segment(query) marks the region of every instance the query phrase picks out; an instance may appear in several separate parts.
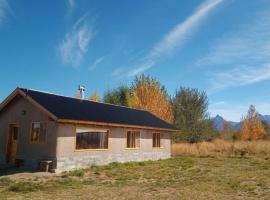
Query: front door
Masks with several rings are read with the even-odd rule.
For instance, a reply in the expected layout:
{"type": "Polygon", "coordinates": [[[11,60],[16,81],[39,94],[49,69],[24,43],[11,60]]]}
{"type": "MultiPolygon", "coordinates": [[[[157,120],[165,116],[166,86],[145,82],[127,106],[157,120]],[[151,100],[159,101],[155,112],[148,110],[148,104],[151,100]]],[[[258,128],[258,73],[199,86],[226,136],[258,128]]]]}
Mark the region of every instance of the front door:
{"type": "Polygon", "coordinates": [[[15,164],[14,163],[16,158],[17,148],[18,140],[19,126],[16,124],[10,124],[9,127],[8,141],[7,146],[7,152],[6,159],[7,163],[15,164]]]}

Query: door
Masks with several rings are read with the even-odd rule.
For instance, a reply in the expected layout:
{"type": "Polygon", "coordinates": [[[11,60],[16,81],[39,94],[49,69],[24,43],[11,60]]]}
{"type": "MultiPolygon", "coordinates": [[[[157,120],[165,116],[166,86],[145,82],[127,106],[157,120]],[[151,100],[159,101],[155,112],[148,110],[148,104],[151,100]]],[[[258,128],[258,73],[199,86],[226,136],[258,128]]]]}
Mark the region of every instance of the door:
{"type": "Polygon", "coordinates": [[[8,141],[7,146],[7,152],[6,159],[7,163],[15,164],[14,163],[16,158],[17,148],[18,140],[19,126],[16,124],[10,124],[9,127],[8,141]]]}

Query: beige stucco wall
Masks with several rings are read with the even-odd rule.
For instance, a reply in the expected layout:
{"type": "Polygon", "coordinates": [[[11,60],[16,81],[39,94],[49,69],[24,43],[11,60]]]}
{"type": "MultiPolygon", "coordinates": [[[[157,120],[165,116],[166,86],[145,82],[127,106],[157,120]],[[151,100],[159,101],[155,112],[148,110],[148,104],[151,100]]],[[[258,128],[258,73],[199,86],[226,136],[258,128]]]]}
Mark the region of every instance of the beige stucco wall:
{"type": "Polygon", "coordinates": [[[23,158],[26,162],[31,161],[35,162],[34,159],[51,158],[55,158],[56,150],[56,136],[57,124],[49,119],[47,116],[34,106],[28,101],[22,97],[21,97],[10,103],[0,114],[0,153],[1,157],[0,162],[3,162],[3,159],[5,159],[7,143],[8,132],[8,128],[10,123],[17,123],[19,126],[18,144],[17,151],[17,158],[23,158]],[[47,129],[46,144],[30,144],[30,135],[31,123],[34,121],[42,121],[47,122],[47,129]],[[26,114],[22,115],[22,110],[26,110],[26,114]]]}
{"type": "Polygon", "coordinates": [[[57,164],[57,168],[72,168],[83,167],[83,165],[87,164],[91,165],[91,162],[96,162],[94,164],[105,164],[111,162],[123,162],[135,160],[155,160],[170,157],[171,153],[171,133],[167,132],[163,132],[162,144],[162,148],[152,148],[152,133],[157,131],[152,130],[136,129],[140,131],[140,148],[136,149],[126,149],[126,135],[127,131],[132,129],[111,127],[93,126],[77,126],[78,128],[101,129],[109,129],[109,146],[108,150],[75,150],[76,140],[76,125],[70,124],[59,124],[57,135],[57,159],[60,163],[57,164]],[[86,161],[88,158],[89,162],[86,161]]]}
{"type": "Polygon", "coordinates": [[[162,148],[152,148],[152,133],[157,131],[141,129],[135,129],[140,131],[140,148],[136,149],[126,149],[126,134],[128,130],[135,130],[133,129],[98,126],[77,126],[78,127],[98,129],[109,129],[109,142],[108,146],[109,146],[108,150],[76,150],[75,145],[76,143],[76,125],[70,124],[59,124],[57,135],[58,135],[57,140],[57,157],[74,156],[86,155],[93,154],[121,153],[128,152],[145,152],[162,151],[171,152],[171,146],[170,133],[166,132],[162,132],[163,134],[162,142],[163,146],[162,148]]]}

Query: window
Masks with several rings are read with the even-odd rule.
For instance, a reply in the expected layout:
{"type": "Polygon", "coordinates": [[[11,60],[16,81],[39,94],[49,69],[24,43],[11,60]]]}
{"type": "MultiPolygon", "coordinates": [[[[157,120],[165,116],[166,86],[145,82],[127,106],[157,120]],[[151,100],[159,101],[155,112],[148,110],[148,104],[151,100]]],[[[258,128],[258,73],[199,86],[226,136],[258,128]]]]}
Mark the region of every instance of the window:
{"type": "Polygon", "coordinates": [[[76,132],[76,149],[80,150],[83,149],[108,149],[108,139],[109,131],[107,130],[93,130],[81,129],[77,129],[76,132]]]}
{"type": "Polygon", "coordinates": [[[127,148],[139,148],[140,146],[140,132],[138,131],[128,131],[127,134],[127,148]]]}
{"type": "Polygon", "coordinates": [[[34,122],[36,123],[32,123],[31,130],[31,136],[30,141],[33,143],[44,143],[46,140],[46,123],[34,122]]]}
{"type": "Polygon", "coordinates": [[[153,146],[154,148],[158,148],[162,147],[161,141],[162,135],[161,133],[153,133],[153,146]]]}

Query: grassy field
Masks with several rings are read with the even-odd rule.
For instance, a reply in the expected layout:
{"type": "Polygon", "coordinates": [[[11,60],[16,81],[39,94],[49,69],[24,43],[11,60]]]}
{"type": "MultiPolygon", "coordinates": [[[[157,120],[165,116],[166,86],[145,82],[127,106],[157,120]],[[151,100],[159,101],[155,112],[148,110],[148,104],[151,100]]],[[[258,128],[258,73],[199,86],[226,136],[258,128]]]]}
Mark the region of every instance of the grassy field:
{"type": "Polygon", "coordinates": [[[0,199],[270,199],[270,160],[266,157],[198,157],[176,157],[171,159],[153,162],[151,161],[145,162],[120,164],[116,163],[107,166],[97,167],[60,174],[24,173],[19,173],[11,175],[0,174],[0,199]]]}
{"type": "Polygon", "coordinates": [[[210,142],[190,143],[176,143],[172,145],[172,154],[175,156],[179,155],[192,156],[231,156],[229,157],[236,156],[266,156],[270,155],[270,141],[268,140],[249,141],[251,142],[236,140],[238,141],[228,141],[220,139],[216,139],[216,140],[210,142]]]}

